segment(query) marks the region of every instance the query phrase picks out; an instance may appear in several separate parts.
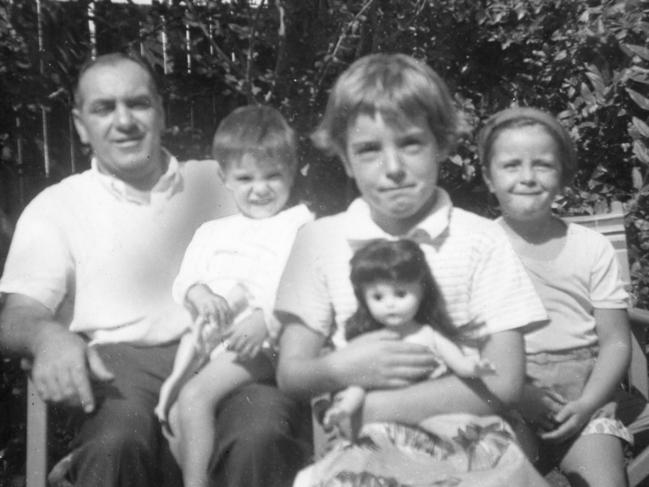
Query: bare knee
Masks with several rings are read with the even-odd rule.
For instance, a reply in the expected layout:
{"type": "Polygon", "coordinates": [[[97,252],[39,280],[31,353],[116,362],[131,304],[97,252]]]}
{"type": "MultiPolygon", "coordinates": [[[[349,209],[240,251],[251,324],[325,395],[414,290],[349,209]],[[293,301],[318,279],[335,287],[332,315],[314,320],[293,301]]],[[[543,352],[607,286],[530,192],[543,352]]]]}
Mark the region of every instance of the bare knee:
{"type": "Polygon", "coordinates": [[[184,385],[179,394],[177,402],[178,410],[178,416],[181,421],[197,413],[202,414],[208,414],[212,412],[216,404],[215,398],[208,395],[199,381],[190,381],[184,385]]]}
{"type": "Polygon", "coordinates": [[[619,438],[609,435],[599,434],[597,435],[585,435],[576,440],[564,457],[561,463],[561,469],[568,479],[572,487],[623,487],[628,486],[622,442],[619,438]]]}

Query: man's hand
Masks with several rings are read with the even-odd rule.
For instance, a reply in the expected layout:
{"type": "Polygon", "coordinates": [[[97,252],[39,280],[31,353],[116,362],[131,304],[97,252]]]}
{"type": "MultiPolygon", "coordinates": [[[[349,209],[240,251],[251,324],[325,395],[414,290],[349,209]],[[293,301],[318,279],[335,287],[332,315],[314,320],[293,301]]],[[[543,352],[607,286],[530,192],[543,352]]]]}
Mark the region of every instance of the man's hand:
{"type": "Polygon", "coordinates": [[[33,382],[40,396],[46,401],[62,403],[72,406],[81,406],[86,413],[92,412],[95,407],[95,400],[92,391],[91,381],[98,381],[103,382],[112,380],[114,376],[106,367],[95,348],[87,346],[86,342],[76,334],[64,329],[60,329],[56,331],[50,329],[35,347],[31,373],[33,382]]]}
{"type": "Polygon", "coordinates": [[[402,341],[397,334],[389,330],[380,330],[362,335],[352,341],[344,348],[334,352],[335,358],[334,367],[339,370],[339,374],[347,378],[346,383],[359,385],[367,390],[381,388],[393,388],[404,387],[427,377],[439,364],[438,359],[427,347],[402,341]]]}
{"type": "Polygon", "coordinates": [[[257,308],[248,316],[235,324],[226,332],[225,337],[229,344],[228,349],[237,353],[240,360],[249,360],[257,356],[261,349],[264,342],[268,338],[268,333],[263,312],[257,308]]]}

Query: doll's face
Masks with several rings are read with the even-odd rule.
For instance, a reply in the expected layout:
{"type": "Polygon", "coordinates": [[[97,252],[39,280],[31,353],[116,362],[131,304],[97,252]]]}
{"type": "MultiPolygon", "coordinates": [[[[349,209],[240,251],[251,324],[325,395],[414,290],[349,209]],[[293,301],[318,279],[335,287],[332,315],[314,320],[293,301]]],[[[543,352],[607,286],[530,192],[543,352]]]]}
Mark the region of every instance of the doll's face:
{"type": "Polygon", "coordinates": [[[422,296],[422,286],[417,282],[408,282],[378,281],[365,287],[365,299],[368,309],[375,320],[387,327],[398,327],[410,323],[414,318],[418,311],[422,296]]]}

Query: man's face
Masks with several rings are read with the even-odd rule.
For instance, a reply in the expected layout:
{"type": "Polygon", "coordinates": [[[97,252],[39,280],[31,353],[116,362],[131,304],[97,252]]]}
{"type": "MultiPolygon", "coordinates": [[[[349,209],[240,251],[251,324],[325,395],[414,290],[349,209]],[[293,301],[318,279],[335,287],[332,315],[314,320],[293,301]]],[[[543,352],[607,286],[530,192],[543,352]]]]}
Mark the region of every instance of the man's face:
{"type": "Polygon", "coordinates": [[[75,124],[81,140],[92,147],[100,171],[114,176],[137,188],[150,189],[158,180],[163,170],[163,162],[161,144],[161,135],[164,125],[164,121],[160,99],[154,88],[148,72],[136,63],[128,60],[124,60],[111,64],[94,66],[83,74],[79,84],[78,93],[81,103],[73,111],[75,124]]]}

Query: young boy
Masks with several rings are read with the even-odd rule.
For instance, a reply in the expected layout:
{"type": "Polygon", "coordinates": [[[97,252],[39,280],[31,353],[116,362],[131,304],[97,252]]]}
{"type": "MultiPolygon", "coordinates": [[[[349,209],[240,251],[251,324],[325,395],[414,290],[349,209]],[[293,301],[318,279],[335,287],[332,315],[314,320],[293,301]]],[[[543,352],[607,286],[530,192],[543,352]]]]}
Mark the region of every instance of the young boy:
{"type": "Polygon", "coordinates": [[[291,192],[297,168],[295,133],[276,109],[262,106],[246,106],[233,111],[219,125],[213,141],[213,156],[219,163],[221,176],[241,214],[208,222],[199,228],[188,247],[173,288],[174,299],[185,304],[195,318],[193,328],[184,338],[177,355],[173,373],[163,386],[156,414],[168,427],[167,434],[172,450],[182,468],[185,487],[206,486],[209,459],[214,439],[213,417],[216,406],[228,393],[249,382],[271,379],[274,373],[272,347],[280,328],[272,313],[278,282],[298,228],[313,217],[305,205],[291,206],[291,192]],[[209,357],[211,362],[200,368],[209,357]]]}
{"type": "Polygon", "coordinates": [[[357,60],[340,77],[331,92],[324,117],[313,138],[317,145],[340,158],[349,177],[354,179],[361,195],[343,213],[318,220],[300,230],[280,284],[275,312],[285,326],[280,341],[279,386],[296,397],[308,398],[357,384],[368,391],[360,416],[363,426],[358,444],[335,449],[299,477],[296,485],[345,485],[365,481],[429,485],[450,477],[464,479],[467,485],[545,485],[513,440],[511,431],[501,419],[492,415],[505,410],[517,401],[524,381],[524,351],[521,327],[547,317],[529,279],[500,228],[495,223],[453,207],[446,192],[437,186],[440,163],[450,154],[456,139],[456,113],[445,83],[428,66],[402,54],[375,54],[357,60]],[[450,375],[431,381],[425,380],[437,362],[423,346],[404,342],[390,329],[371,332],[346,343],[343,327],[358,305],[349,279],[351,251],[362,242],[378,238],[409,238],[420,243],[439,286],[452,322],[457,328],[470,327],[479,340],[472,351],[492,363],[496,372],[475,381],[450,375]],[[324,356],[321,352],[329,341],[337,348],[324,356]]]}

